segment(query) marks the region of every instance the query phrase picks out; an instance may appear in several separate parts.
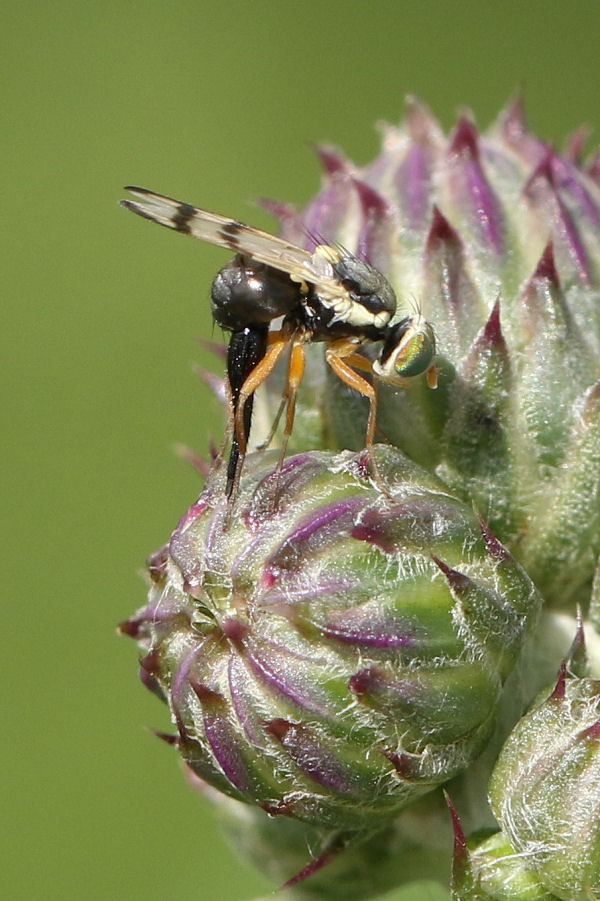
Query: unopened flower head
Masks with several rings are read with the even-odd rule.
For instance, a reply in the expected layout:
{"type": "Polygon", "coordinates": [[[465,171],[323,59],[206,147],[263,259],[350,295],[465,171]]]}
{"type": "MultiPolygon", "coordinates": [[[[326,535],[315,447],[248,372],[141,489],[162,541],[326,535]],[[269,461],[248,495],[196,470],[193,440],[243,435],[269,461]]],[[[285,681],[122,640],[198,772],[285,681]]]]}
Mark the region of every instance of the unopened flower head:
{"type": "MultiPolygon", "coordinates": [[[[526,568],[552,605],[587,601],[600,544],[600,155],[585,166],[580,163],[583,132],[574,137],[563,156],[530,133],[519,101],[511,105],[485,134],[479,132],[469,114],[463,115],[448,138],[424,105],[409,99],[405,119],[399,127],[384,126],[382,153],[369,165],[357,167],[334,147],[319,150],[326,172],[323,189],[301,214],[275,204],[285,237],[310,246],[308,235],[326,235],[382,270],[391,281],[399,300],[398,318],[418,312],[434,326],[439,375],[437,392],[429,391],[425,381],[400,392],[381,384],[377,433],[439,476],[466,501],[475,503],[493,529],[526,568]]],[[[331,378],[325,399],[316,391],[325,415],[327,443],[359,449],[364,439],[364,404],[331,378]]]]}
{"type": "Polygon", "coordinates": [[[389,496],[372,485],[367,454],[314,452],[289,459],[278,476],[273,470],[274,454],[252,459],[231,519],[218,474],[181,521],[164,553],[152,561],[153,586],[149,603],[126,627],[148,652],[141,665],[144,678],[168,700],[178,732],[177,743],[186,762],[199,776],[232,796],[259,804],[268,811],[349,830],[378,827],[412,800],[464,769],[482,748],[494,724],[496,704],[539,605],[539,596],[525,574],[469,507],[449,493],[441,482],[391,448],[379,450],[376,459],[389,496]]]}
{"type": "Polygon", "coordinates": [[[600,893],[600,680],[568,677],[564,667],[551,694],[520,721],[509,737],[498,760],[490,786],[491,804],[506,838],[547,890],[568,901],[587,901],[600,893]]]}

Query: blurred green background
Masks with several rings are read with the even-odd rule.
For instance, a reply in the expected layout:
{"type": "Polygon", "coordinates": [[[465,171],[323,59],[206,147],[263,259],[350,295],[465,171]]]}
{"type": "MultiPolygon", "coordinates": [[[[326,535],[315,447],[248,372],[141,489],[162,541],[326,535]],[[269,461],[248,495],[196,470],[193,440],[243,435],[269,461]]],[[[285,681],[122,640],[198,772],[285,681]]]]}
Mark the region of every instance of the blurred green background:
{"type": "MultiPolygon", "coordinates": [[[[218,411],[208,391],[190,372],[190,362],[204,358],[199,339],[210,337],[209,284],[225,254],[151,227],[116,207],[125,183],[143,185],[269,228],[269,217],[250,203],[261,195],[301,204],[318,188],[320,173],[309,144],[323,139],[339,144],[360,164],[377,153],[376,120],[398,121],[406,93],[419,94],[448,129],[461,106],[470,106],[484,128],[519,86],[524,89],[530,122],[540,136],[558,143],[583,122],[600,126],[599,62],[600,8],[597,2],[460,2],[226,2],[57,2],[5,4],[0,38],[4,118],[2,241],[6,279],[3,303],[5,457],[3,639],[5,834],[0,844],[5,898],[249,899],[268,894],[272,886],[228,851],[211,811],[185,784],[172,751],[144,727],[170,728],[165,709],[137,682],[137,652],[132,642],[115,636],[114,627],[144,602],[145,586],[138,574],[146,555],[162,544],[199,489],[199,479],[170,452],[177,440],[206,451],[208,419],[218,411]]],[[[412,887],[397,898],[438,900],[444,893],[412,887]]]]}

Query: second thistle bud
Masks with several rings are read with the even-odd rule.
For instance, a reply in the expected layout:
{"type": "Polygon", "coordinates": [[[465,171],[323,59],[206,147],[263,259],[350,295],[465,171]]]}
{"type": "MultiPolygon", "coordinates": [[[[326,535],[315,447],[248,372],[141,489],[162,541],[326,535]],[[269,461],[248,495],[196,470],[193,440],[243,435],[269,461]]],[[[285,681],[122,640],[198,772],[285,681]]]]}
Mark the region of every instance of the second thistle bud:
{"type": "Polygon", "coordinates": [[[387,494],[372,485],[368,455],[309,453],[287,460],[280,474],[271,471],[272,456],[262,455],[250,460],[232,516],[219,484],[211,485],[182,519],[166,548],[152,559],[150,603],[123,627],[144,648],[143,681],[167,700],[178,732],[175,740],[185,761],[202,779],[231,796],[309,823],[350,830],[378,828],[408,803],[463,770],[488,739],[504,679],[512,669],[540,600],[529,578],[474,514],[435,478],[391,448],[377,448],[377,466],[387,494]]]}
{"type": "Polygon", "coordinates": [[[567,678],[563,667],[555,688],[548,698],[520,721],[506,742],[495,769],[490,785],[490,794],[493,810],[508,841],[547,890],[566,901],[586,901],[600,894],[600,681],[588,678],[567,678]]]}

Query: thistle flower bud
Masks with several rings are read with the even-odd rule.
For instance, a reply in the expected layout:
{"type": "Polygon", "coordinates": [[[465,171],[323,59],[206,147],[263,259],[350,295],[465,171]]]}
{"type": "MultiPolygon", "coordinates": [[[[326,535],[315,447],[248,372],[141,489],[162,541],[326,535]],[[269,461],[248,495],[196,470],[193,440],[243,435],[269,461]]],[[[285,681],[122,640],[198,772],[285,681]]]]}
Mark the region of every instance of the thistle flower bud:
{"type": "Polygon", "coordinates": [[[565,665],[551,694],[519,722],[507,741],[499,758],[490,783],[491,804],[506,839],[546,889],[565,901],[588,901],[600,893],[600,682],[594,679],[567,677],[565,665]]]}
{"type": "Polygon", "coordinates": [[[177,744],[185,761],[200,778],[233,797],[318,826],[346,830],[376,829],[410,802],[463,770],[489,737],[503,682],[517,659],[525,634],[539,608],[539,597],[529,579],[481,521],[434,477],[391,448],[377,448],[377,465],[389,497],[371,483],[368,455],[313,453],[287,460],[277,480],[272,454],[251,458],[232,519],[217,475],[174,531],[169,546],[150,562],[152,585],[148,606],[123,628],[144,647],[143,680],[168,701],[177,730],[177,744]]]}
{"type": "MultiPolygon", "coordinates": [[[[379,433],[421,464],[440,475],[456,494],[485,513],[491,528],[524,566],[550,603],[564,605],[574,600],[586,604],[600,551],[600,187],[598,158],[586,168],[575,151],[564,157],[529,131],[520,102],[513,103],[486,133],[480,133],[469,114],[464,114],[448,139],[425,106],[410,98],[400,127],[384,126],[382,153],[370,164],[359,168],[333,147],[320,148],[325,173],[323,189],[300,214],[273,204],[285,237],[309,247],[314,235],[324,235],[383,270],[398,294],[398,319],[419,309],[435,329],[439,372],[438,391],[429,391],[424,379],[405,391],[381,385],[378,409],[379,433]]],[[[365,401],[329,374],[322,373],[328,389],[320,392],[329,446],[360,449],[365,439],[365,401]]]]}

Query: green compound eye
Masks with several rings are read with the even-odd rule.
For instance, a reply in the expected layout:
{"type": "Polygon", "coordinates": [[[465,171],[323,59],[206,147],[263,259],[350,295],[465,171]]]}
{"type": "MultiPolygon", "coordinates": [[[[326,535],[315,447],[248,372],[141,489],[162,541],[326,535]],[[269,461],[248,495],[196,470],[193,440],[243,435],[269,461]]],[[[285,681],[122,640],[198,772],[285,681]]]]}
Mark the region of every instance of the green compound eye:
{"type": "Polygon", "coordinates": [[[425,372],[432,364],[435,353],[435,342],[431,328],[428,323],[424,323],[419,330],[409,329],[399,347],[394,363],[394,370],[397,375],[404,378],[411,378],[425,372]]]}
{"type": "Polygon", "coordinates": [[[430,387],[437,387],[437,376],[434,361],[436,350],[435,336],[431,325],[421,316],[402,320],[391,328],[378,360],[373,363],[373,371],[381,379],[391,384],[399,386],[405,385],[415,377],[427,372],[427,380],[430,387]]]}

